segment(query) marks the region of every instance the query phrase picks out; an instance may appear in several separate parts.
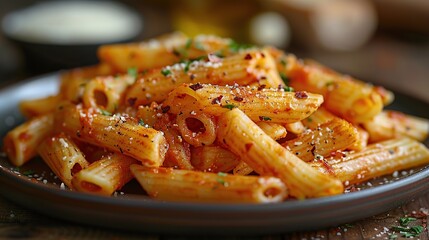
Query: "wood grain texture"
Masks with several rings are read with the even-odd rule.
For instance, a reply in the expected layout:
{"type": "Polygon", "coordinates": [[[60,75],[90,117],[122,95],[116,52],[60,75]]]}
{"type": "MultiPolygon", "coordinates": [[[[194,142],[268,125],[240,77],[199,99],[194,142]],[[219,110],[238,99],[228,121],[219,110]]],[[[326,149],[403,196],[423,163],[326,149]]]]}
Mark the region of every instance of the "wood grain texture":
{"type": "MultiPolygon", "coordinates": [[[[425,226],[429,216],[418,213],[429,211],[429,193],[387,212],[355,222],[325,229],[314,231],[285,233],[278,235],[254,236],[226,236],[222,237],[216,236],[176,236],[160,234],[145,234],[120,231],[76,224],[44,216],[19,206],[1,197],[0,198],[0,239],[98,239],[131,240],[135,239],[152,240],[171,240],[194,239],[203,239],[212,240],[216,239],[239,240],[245,239],[250,240],[323,240],[327,239],[331,240],[366,239],[389,239],[390,235],[394,234],[390,227],[399,226],[399,219],[406,216],[414,216],[418,219],[410,223],[410,225],[420,225],[425,226]]],[[[428,231],[426,226],[424,230],[416,239],[425,240],[429,239],[428,231]]],[[[405,239],[397,232],[398,239],[405,239]]]]}

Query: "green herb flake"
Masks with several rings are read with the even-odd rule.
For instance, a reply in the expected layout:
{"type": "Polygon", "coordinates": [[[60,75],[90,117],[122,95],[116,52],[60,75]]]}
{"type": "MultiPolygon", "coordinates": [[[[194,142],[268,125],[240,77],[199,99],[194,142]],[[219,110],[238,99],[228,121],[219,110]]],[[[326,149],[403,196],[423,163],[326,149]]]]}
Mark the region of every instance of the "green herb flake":
{"type": "Polygon", "coordinates": [[[269,117],[265,116],[259,116],[259,119],[262,121],[268,121],[273,120],[269,117]]]}
{"type": "Polygon", "coordinates": [[[185,63],[184,72],[187,73],[188,72],[190,67],[191,61],[186,61],[185,63]]]}
{"type": "Polygon", "coordinates": [[[411,217],[402,217],[404,218],[400,218],[399,221],[400,225],[405,227],[406,226],[410,223],[410,222],[415,221],[418,219],[411,217]]]}
{"type": "Polygon", "coordinates": [[[224,108],[228,108],[226,109],[233,110],[231,109],[238,107],[233,104],[227,104],[222,106],[224,108]]]}
{"type": "Polygon", "coordinates": [[[286,85],[288,86],[290,81],[290,80],[286,75],[285,73],[281,72],[279,74],[282,80],[285,84],[286,85]]]}
{"type": "Polygon", "coordinates": [[[105,116],[112,116],[113,114],[108,111],[107,111],[103,109],[99,109],[100,113],[105,116]]]}
{"type": "Polygon", "coordinates": [[[145,126],[145,121],[144,123],[143,119],[140,118],[138,122],[138,125],[143,126],[145,126]]]}
{"type": "Polygon", "coordinates": [[[218,178],[216,180],[217,182],[226,187],[228,186],[228,184],[224,179],[225,176],[227,176],[227,174],[222,172],[218,172],[218,178]]]}
{"type": "Polygon", "coordinates": [[[289,86],[286,86],[283,88],[285,92],[294,92],[294,88],[293,88],[289,86]]]}
{"type": "Polygon", "coordinates": [[[229,44],[229,49],[233,52],[237,52],[241,50],[248,49],[254,47],[253,45],[249,44],[242,44],[238,43],[233,40],[231,40],[229,44]]]}
{"type": "Polygon", "coordinates": [[[171,74],[172,73],[171,70],[167,69],[162,69],[161,72],[164,76],[167,76],[171,74]]]}
{"type": "Polygon", "coordinates": [[[134,78],[137,78],[138,74],[138,72],[137,68],[133,67],[134,68],[128,68],[127,73],[128,75],[134,78]]]}

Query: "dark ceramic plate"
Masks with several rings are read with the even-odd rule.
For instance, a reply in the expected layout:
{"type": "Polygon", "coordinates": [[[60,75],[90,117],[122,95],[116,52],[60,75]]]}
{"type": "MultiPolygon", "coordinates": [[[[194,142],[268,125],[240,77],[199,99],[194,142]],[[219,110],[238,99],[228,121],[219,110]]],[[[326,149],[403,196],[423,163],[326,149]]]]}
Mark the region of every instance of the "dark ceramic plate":
{"type": "MultiPolygon", "coordinates": [[[[426,192],[429,181],[429,168],[424,167],[408,171],[407,174],[395,179],[391,176],[374,180],[369,184],[362,184],[362,191],[352,192],[337,196],[305,200],[294,200],[276,204],[255,205],[249,204],[205,204],[162,202],[148,199],[136,182],[131,182],[120,192],[111,197],[101,197],[70,191],[61,187],[41,160],[37,159],[18,169],[11,166],[3,155],[0,159],[0,193],[6,198],[32,210],[57,218],[79,223],[118,229],[149,232],[208,234],[269,234],[291,231],[318,229],[347,223],[384,212],[426,192]]],[[[17,103],[21,100],[56,93],[58,74],[50,74],[21,83],[0,91],[0,131],[1,137],[15,125],[23,121],[17,109],[17,103]]],[[[397,98],[391,108],[402,110],[409,113],[428,118],[428,104],[397,93],[397,98]]]]}

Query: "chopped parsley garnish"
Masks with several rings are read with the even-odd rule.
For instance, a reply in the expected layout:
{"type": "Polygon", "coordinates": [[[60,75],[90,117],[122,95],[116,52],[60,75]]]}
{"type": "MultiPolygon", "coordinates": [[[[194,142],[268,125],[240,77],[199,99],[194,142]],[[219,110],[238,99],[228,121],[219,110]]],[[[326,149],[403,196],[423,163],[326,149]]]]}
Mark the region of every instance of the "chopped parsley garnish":
{"type": "Polygon", "coordinates": [[[400,218],[399,221],[400,225],[403,226],[407,226],[411,221],[415,221],[418,219],[411,217],[402,217],[404,218],[400,218]]]}
{"type": "Polygon", "coordinates": [[[187,73],[188,72],[190,67],[191,61],[186,61],[185,63],[184,72],[187,73]]]}
{"type": "Polygon", "coordinates": [[[112,116],[113,114],[108,111],[107,111],[103,109],[99,109],[101,114],[105,116],[112,116]]]}
{"type": "Polygon", "coordinates": [[[167,69],[162,69],[161,72],[164,76],[167,76],[171,74],[172,73],[171,70],[167,69]]]}
{"type": "Polygon", "coordinates": [[[140,118],[138,122],[138,125],[143,126],[145,126],[145,121],[144,123],[143,119],[140,118]]]}
{"type": "Polygon", "coordinates": [[[229,49],[233,52],[237,52],[241,50],[248,49],[254,47],[253,45],[249,44],[240,44],[232,40],[231,40],[229,44],[229,49]]]}
{"type": "Polygon", "coordinates": [[[328,82],[324,85],[327,87],[333,86],[335,83],[332,81],[328,82]]]}
{"type": "MultiPolygon", "coordinates": [[[[400,226],[395,226],[391,228],[391,229],[400,233],[402,237],[409,238],[417,237],[424,231],[424,227],[419,225],[413,226],[408,226],[409,223],[418,219],[411,217],[404,217],[399,219],[400,226]]],[[[388,237],[391,239],[396,239],[398,236],[396,234],[392,234],[388,237]]]]}
{"type": "Polygon", "coordinates": [[[286,61],[283,57],[280,61],[281,65],[284,67],[286,67],[286,61]]]}
{"type": "Polygon", "coordinates": [[[294,90],[295,89],[289,86],[286,86],[283,88],[285,92],[293,92],[294,90]]]}
{"type": "Polygon", "coordinates": [[[279,74],[282,80],[285,84],[286,85],[288,86],[290,81],[288,77],[287,77],[285,73],[281,72],[279,74]]]}
{"type": "Polygon", "coordinates": [[[225,176],[227,176],[227,174],[222,172],[218,172],[218,178],[216,180],[217,182],[226,187],[228,186],[228,184],[224,179],[225,176]]]}
{"type": "Polygon", "coordinates": [[[233,110],[231,109],[238,107],[233,104],[227,104],[222,106],[224,108],[228,108],[226,109],[233,110]]]}
{"type": "Polygon", "coordinates": [[[132,67],[134,68],[129,68],[127,71],[128,75],[134,78],[137,78],[138,74],[138,72],[137,68],[136,68],[132,67]]]}

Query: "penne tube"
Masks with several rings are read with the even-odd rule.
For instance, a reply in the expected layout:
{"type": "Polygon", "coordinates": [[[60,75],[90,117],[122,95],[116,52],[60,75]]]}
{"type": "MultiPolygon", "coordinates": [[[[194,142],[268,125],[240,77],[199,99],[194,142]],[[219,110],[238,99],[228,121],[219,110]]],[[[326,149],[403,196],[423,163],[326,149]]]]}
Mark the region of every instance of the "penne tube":
{"type": "Polygon", "coordinates": [[[125,75],[121,77],[114,77],[110,76],[106,77],[98,77],[91,80],[86,83],[83,93],[82,97],[82,101],[85,107],[90,108],[88,107],[98,108],[109,112],[114,113],[118,110],[123,93],[128,86],[133,80],[131,76],[125,75]]]}
{"type": "Polygon", "coordinates": [[[275,140],[277,140],[286,137],[287,133],[287,131],[285,127],[281,125],[276,123],[264,122],[257,122],[256,124],[269,136],[275,140]]]}
{"type": "Polygon", "coordinates": [[[178,114],[189,109],[202,109],[205,113],[217,116],[229,111],[233,108],[239,108],[255,122],[264,121],[276,123],[293,123],[301,120],[307,117],[316,110],[323,103],[323,98],[321,95],[304,92],[285,92],[281,89],[265,89],[259,90],[255,88],[232,86],[219,86],[207,84],[183,84],[170,93],[169,96],[163,104],[170,107],[169,113],[178,114]]]}
{"type": "Polygon", "coordinates": [[[328,122],[320,125],[314,130],[309,129],[307,130],[296,138],[288,141],[287,141],[281,145],[285,147],[302,160],[307,162],[329,156],[338,150],[344,150],[356,143],[359,139],[359,133],[356,128],[346,121],[338,118],[336,118],[328,122]]]}
{"type": "Polygon", "coordinates": [[[73,141],[63,133],[61,133],[47,138],[38,146],[37,150],[39,154],[43,160],[55,174],[65,185],[71,189],[73,189],[72,183],[71,183],[73,176],[83,169],[87,167],[89,164],[84,155],[73,141]]]}
{"type": "Polygon", "coordinates": [[[422,118],[405,114],[401,112],[390,110],[385,110],[376,116],[371,120],[364,123],[363,124],[364,129],[369,132],[369,141],[373,143],[397,137],[409,137],[415,139],[419,141],[424,141],[427,137],[429,133],[429,120],[422,118]]]}
{"type": "Polygon", "coordinates": [[[3,148],[9,159],[12,164],[18,167],[21,166],[37,155],[37,148],[40,143],[47,137],[52,134],[53,128],[52,126],[54,117],[52,113],[47,114],[35,117],[25,122],[11,130],[6,135],[3,140],[3,148]]]}
{"type": "Polygon", "coordinates": [[[104,147],[112,151],[118,152],[137,159],[147,166],[154,167],[162,165],[168,146],[162,132],[156,130],[152,128],[148,128],[138,125],[134,119],[118,115],[108,116],[102,115],[94,109],[83,109],[79,106],[69,105],[64,104],[59,107],[55,114],[55,124],[57,129],[81,140],[97,146],[104,147]]]}
{"type": "Polygon", "coordinates": [[[48,114],[54,111],[58,103],[61,101],[62,97],[59,95],[55,95],[51,96],[45,97],[37,99],[25,100],[24,100],[19,103],[19,109],[22,114],[27,118],[31,118],[43,115],[48,114]]]}
{"type": "Polygon", "coordinates": [[[73,186],[77,191],[106,196],[112,195],[115,191],[120,189],[133,178],[130,169],[131,165],[139,162],[135,159],[131,158],[118,153],[111,153],[101,159],[90,164],[90,165],[73,176],[72,181],[73,186]]]}
{"type": "Polygon", "coordinates": [[[354,144],[347,148],[350,150],[359,151],[365,149],[368,144],[369,137],[369,133],[361,127],[359,126],[354,126],[357,130],[359,135],[358,136],[357,140],[354,144]]]}
{"type": "Polygon", "coordinates": [[[182,114],[178,114],[176,120],[178,127],[179,132],[180,130],[181,135],[185,141],[192,145],[196,147],[200,146],[211,145],[216,139],[215,120],[210,116],[200,111],[193,111],[189,112],[182,112],[182,114]]]}
{"type": "Polygon", "coordinates": [[[233,46],[234,42],[230,39],[209,35],[199,35],[193,38],[189,38],[181,32],[175,32],[171,34],[166,34],[154,39],[138,43],[130,43],[109,45],[105,45],[99,48],[98,55],[101,61],[111,66],[119,72],[126,72],[128,68],[132,67],[141,70],[156,68],[172,65],[184,59],[197,59],[210,53],[214,53],[223,56],[228,56],[235,53],[233,46]]]}
{"type": "Polygon", "coordinates": [[[172,90],[184,83],[208,83],[220,85],[232,85],[236,84],[243,85],[255,84],[259,86],[276,88],[283,83],[276,70],[274,61],[269,53],[258,50],[250,50],[252,51],[241,52],[226,58],[220,58],[209,55],[208,61],[204,60],[188,61],[158,69],[153,69],[137,80],[128,90],[125,98],[128,103],[133,103],[133,106],[146,105],[154,101],[159,103],[163,101],[172,90]]]}
{"type": "Polygon", "coordinates": [[[197,170],[207,172],[229,172],[235,168],[240,161],[239,157],[234,154],[230,151],[219,146],[202,146],[191,149],[191,163],[197,170]]]}
{"type": "Polygon", "coordinates": [[[399,138],[385,141],[370,145],[362,151],[346,154],[342,157],[338,158],[327,159],[326,162],[318,161],[312,162],[311,166],[320,171],[335,176],[343,182],[349,184],[353,184],[362,182],[372,178],[378,177],[398,171],[423,165],[429,163],[429,150],[421,143],[415,140],[408,138],[399,138]]]}
{"type": "Polygon", "coordinates": [[[191,163],[191,159],[190,144],[183,139],[179,131],[175,125],[178,125],[173,123],[175,118],[170,118],[169,114],[163,114],[154,125],[154,128],[164,133],[164,136],[169,147],[166,153],[166,159],[163,164],[163,166],[172,167],[191,170],[193,167],[191,163]]]}
{"type": "Polygon", "coordinates": [[[301,199],[311,197],[318,197],[339,194],[343,192],[343,184],[338,180],[325,174],[316,171],[304,162],[267,135],[249,118],[243,112],[238,109],[234,109],[221,115],[218,124],[218,142],[222,144],[233,153],[237,155],[260,175],[265,175],[278,177],[285,183],[289,190],[291,196],[301,199]]]}
{"type": "Polygon", "coordinates": [[[174,33],[162,35],[155,39],[137,43],[124,43],[104,45],[99,48],[97,54],[101,62],[109,65],[118,72],[125,73],[130,68],[136,68],[139,70],[143,70],[168,65],[177,62],[181,59],[173,53],[174,48],[184,46],[188,38],[183,34],[179,32],[172,32],[174,33]]]}
{"type": "Polygon", "coordinates": [[[77,103],[81,100],[85,85],[89,82],[88,81],[98,76],[105,76],[113,74],[113,70],[106,64],[100,63],[100,64],[92,66],[77,68],[65,71],[61,75],[61,81],[60,86],[59,93],[62,97],[62,99],[77,103]]]}
{"type": "Polygon", "coordinates": [[[217,173],[208,173],[186,170],[178,170],[170,168],[146,168],[140,165],[132,165],[131,170],[138,181],[150,197],[161,200],[174,201],[206,202],[217,203],[266,203],[279,202],[286,198],[287,194],[287,189],[280,179],[273,177],[243,176],[226,174],[221,172],[217,173]]]}
{"type": "Polygon", "coordinates": [[[393,94],[387,90],[381,91],[380,89],[348,76],[340,74],[314,61],[301,61],[292,55],[286,55],[277,49],[269,48],[270,53],[277,59],[277,67],[280,73],[283,74],[293,88],[298,91],[307,91],[325,96],[325,102],[324,106],[333,113],[353,123],[361,123],[367,121],[376,115],[381,112],[382,108],[393,100],[393,94]]]}

